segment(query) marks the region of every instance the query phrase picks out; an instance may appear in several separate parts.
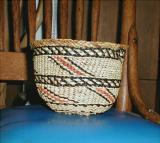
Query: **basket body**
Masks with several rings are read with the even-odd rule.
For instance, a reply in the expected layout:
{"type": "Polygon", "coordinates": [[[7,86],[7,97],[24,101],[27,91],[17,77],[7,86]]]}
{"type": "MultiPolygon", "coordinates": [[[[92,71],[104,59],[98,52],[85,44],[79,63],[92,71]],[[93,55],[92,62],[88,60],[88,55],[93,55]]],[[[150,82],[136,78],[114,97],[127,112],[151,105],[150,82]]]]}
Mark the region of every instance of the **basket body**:
{"type": "Polygon", "coordinates": [[[32,45],[34,52],[33,57],[34,65],[35,83],[40,96],[46,103],[50,108],[58,112],[62,112],[70,114],[74,114],[87,115],[99,113],[104,112],[110,108],[116,100],[120,86],[122,70],[125,55],[127,46],[122,45],[118,44],[113,44],[106,42],[91,42],[74,40],[64,39],[59,39],[55,40],[53,39],[43,40],[35,41],[32,45]]]}

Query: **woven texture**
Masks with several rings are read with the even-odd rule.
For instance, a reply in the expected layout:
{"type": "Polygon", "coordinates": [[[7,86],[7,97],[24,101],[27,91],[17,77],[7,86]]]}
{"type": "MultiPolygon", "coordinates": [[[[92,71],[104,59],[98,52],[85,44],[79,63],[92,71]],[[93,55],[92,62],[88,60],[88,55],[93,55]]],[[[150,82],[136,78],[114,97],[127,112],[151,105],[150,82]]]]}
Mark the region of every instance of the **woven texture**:
{"type": "Polygon", "coordinates": [[[34,52],[33,56],[34,64],[35,81],[39,94],[49,107],[54,110],[58,112],[64,112],[70,114],[74,114],[87,115],[99,113],[107,111],[111,107],[115,101],[117,97],[120,86],[122,70],[122,66],[123,64],[127,46],[118,44],[114,44],[106,42],[90,42],[77,40],[63,39],[49,39],[47,40],[41,40],[33,42],[31,46],[32,46],[34,52]]]}

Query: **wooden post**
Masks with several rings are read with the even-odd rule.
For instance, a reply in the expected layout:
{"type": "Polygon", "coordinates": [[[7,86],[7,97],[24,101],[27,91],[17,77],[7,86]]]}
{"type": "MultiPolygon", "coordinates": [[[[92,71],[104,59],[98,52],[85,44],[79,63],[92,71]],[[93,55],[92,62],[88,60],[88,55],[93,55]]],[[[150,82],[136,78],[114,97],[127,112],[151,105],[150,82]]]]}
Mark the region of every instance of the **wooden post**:
{"type": "MultiPolygon", "coordinates": [[[[135,23],[136,19],[136,1],[134,0],[125,0],[123,1],[122,18],[121,37],[121,43],[124,44],[128,44],[128,36],[129,30],[132,24],[135,23]]],[[[127,65],[128,60],[127,55],[126,55],[122,77],[122,81],[120,90],[117,101],[117,109],[120,111],[131,111],[131,103],[128,90],[128,84],[127,73],[128,75],[127,68],[128,63],[127,65]]]]}
{"type": "Polygon", "coordinates": [[[138,75],[138,53],[137,38],[137,34],[134,22],[131,28],[130,27],[129,37],[129,41],[130,49],[129,47],[128,66],[128,72],[129,74],[128,79],[129,86],[130,96],[134,104],[142,115],[147,119],[148,119],[156,123],[159,123],[160,125],[160,115],[147,107],[142,99],[141,94],[139,82],[138,75]]]}
{"type": "Polygon", "coordinates": [[[44,10],[43,8],[44,14],[43,16],[44,20],[44,38],[51,38],[52,28],[52,0],[44,0],[44,6],[43,4],[44,8],[43,6],[44,10]]]}
{"type": "Polygon", "coordinates": [[[13,23],[13,41],[14,49],[16,52],[20,52],[20,1],[18,0],[12,0],[12,16],[13,20],[12,25],[13,23]]]}
{"type": "Polygon", "coordinates": [[[74,37],[78,40],[81,40],[82,38],[83,25],[84,19],[84,0],[77,0],[76,7],[76,36],[74,37]]]}
{"type": "Polygon", "coordinates": [[[92,18],[91,25],[91,40],[93,41],[97,41],[98,27],[99,22],[100,10],[100,0],[93,0],[92,3],[93,1],[92,6],[92,16],[91,20],[92,18]]]}
{"type": "MultiPolygon", "coordinates": [[[[43,19],[43,0],[39,0],[39,2],[36,14],[36,32],[42,23],[43,19]]],[[[27,33],[24,33],[26,34],[22,37],[21,44],[21,48],[23,48],[27,47],[27,33]]]]}
{"type": "MultiPolygon", "coordinates": [[[[0,35],[0,51],[6,51],[8,50],[8,46],[7,42],[8,38],[7,27],[8,26],[6,22],[6,18],[7,20],[6,15],[7,15],[6,12],[6,5],[7,7],[6,1],[2,1],[4,0],[0,1],[0,32],[1,30],[0,35]]],[[[6,97],[6,93],[7,87],[6,83],[2,82],[0,82],[0,109],[7,107],[6,106],[6,101],[5,103],[6,97]]],[[[0,73],[1,75],[1,70],[0,73]]]]}
{"type": "Polygon", "coordinates": [[[29,35],[28,36],[29,40],[28,38],[29,43],[33,42],[35,40],[36,28],[36,7],[35,0],[28,0],[28,25],[29,35]]]}
{"type": "Polygon", "coordinates": [[[61,0],[59,1],[60,3],[60,8],[59,6],[60,10],[59,8],[60,18],[60,30],[59,37],[62,38],[67,38],[68,32],[68,0],[61,0]]]}

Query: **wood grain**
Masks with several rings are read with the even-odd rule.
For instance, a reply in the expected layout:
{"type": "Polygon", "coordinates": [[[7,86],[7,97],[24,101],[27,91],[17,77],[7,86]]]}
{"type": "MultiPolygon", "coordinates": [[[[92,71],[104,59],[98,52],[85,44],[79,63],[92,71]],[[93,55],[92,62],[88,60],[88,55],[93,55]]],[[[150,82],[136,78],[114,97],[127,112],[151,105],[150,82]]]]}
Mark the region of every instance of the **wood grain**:
{"type": "Polygon", "coordinates": [[[36,13],[36,30],[38,30],[38,29],[42,23],[43,19],[43,0],[39,0],[38,7],[36,13]]]}
{"type": "Polygon", "coordinates": [[[28,42],[30,43],[34,41],[35,40],[36,28],[36,5],[35,0],[28,0],[28,33],[29,31],[28,38],[28,42]]]}
{"type": "Polygon", "coordinates": [[[44,18],[44,38],[48,38],[47,39],[51,38],[52,28],[52,0],[45,0],[44,3],[43,7],[44,6],[43,8],[44,14],[43,16],[44,16],[43,20],[44,18]]]}
{"type": "Polygon", "coordinates": [[[4,81],[7,80],[27,80],[28,76],[27,78],[27,59],[25,54],[20,52],[16,53],[18,52],[0,52],[0,80],[4,81]]]}
{"type": "MultiPolygon", "coordinates": [[[[156,80],[147,80],[143,79],[145,80],[139,80],[139,82],[141,89],[141,94],[144,101],[146,105],[149,105],[147,106],[155,110],[156,108],[156,104],[157,100],[156,102],[157,87],[158,81],[156,80]]],[[[138,64],[139,66],[139,63],[138,64]]]]}
{"type": "Polygon", "coordinates": [[[156,80],[158,76],[158,68],[159,62],[158,64],[159,54],[158,56],[160,48],[159,46],[160,20],[160,2],[159,0],[151,1],[143,0],[145,1],[137,1],[137,22],[136,25],[138,33],[139,41],[139,51],[138,57],[139,61],[139,75],[140,79],[156,80]],[[139,13],[140,16],[138,16],[139,13]]]}
{"type": "MultiPolygon", "coordinates": [[[[1,30],[0,35],[0,51],[6,51],[7,49],[6,38],[7,40],[6,28],[5,23],[6,25],[5,21],[6,23],[6,17],[5,19],[6,15],[5,10],[6,6],[7,6],[5,1],[0,1],[0,32],[1,30]]],[[[0,109],[5,108],[6,104],[5,102],[6,96],[6,92],[7,86],[5,82],[0,82],[0,109]]],[[[0,71],[1,73],[1,69],[0,71]]]]}
{"type": "MultiPolygon", "coordinates": [[[[121,43],[124,44],[128,44],[128,36],[129,30],[132,24],[135,23],[136,19],[136,1],[134,0],[127,0],[123,1],[122,18],[121,36],[121,43]]],[[[127,77],[128,73],[127,68],[128,64],[128,60],[127,55],[125,59],[124,66],[122,76],[122,81],[121,86],[118,97],[117,102],[117,107],[119,111],[131,111],[131,103],[128,90],[128,81],[127,77]]]]}
{"type": "Polygon", "coordinates": [[[20,1],[18,0],[13,0],[11,1],[12,5],[12,15],[13,23],[12,21],[13,29],[13,45],[14,49],[16,52],[20,52],[20,1]]]}
{"type": "Polygon", "coordinates": [[[4,30],[5,26],[3,25],[5,25],[4,21],[6,21],[4,19],[5,15],[4,11],[5,12],[4,8],[5,10],[5,1],[0,1],[0,32],[1,30],[0,35],[0,51],[4,51],[4,30]]]}
{"type": "Polygon", "coordinates": [[[120,111],[127,112],[125,111],[130,112],[131,112],[132,109],[131,102],[128,89],[128,78],[127,74],[128,74],[127,68],[128,64],[128,50],[127,52],[127,56],[126,54],[125,61],[123,66],[123,70],[122,77],[121,86],[119,92],[119,93],[116,104],[116,108],[120,111]]]}
{"type": "Polygon", "coordinates": [[[3,34],[4,38],[3,36],[4,42],[3,46],[4,44],[4,51],[9,51],[10,46],[9,48],[10,45],[9,44],[10,37],[9,36],[10,33],[9,30],[9,26],[10,22],[9,24],[8,14],[8,10],[7,6],[9,2],[7,1],[5,1],[5,11],[4,24],[4,33],[3,34]]]}
{"type": "Polygon", "coordinates": [[[24,0],[23,2],[23,0],[19,0],[20,2],[20,17],[22,17],[23,5],[24,0]]]}
{"type": "Polygon", "coordinates": [[[91,40],[93,41],[97,41],[98,29],[99,20],[100,12],[100,0],[93,0],[92,3],[92,9],[91,24],[91,40]]]}
{"type": "Polygon", "coordinates": [[[78,0],[76,4],[76,32],[75,36],[76,34],[75,38],[78,40],[82,39],[83,24],[84,22],[84,0],[78,0]]]}
{"type": "MultiPolygon", "coordinates": [[[[36,14],[36,32],[42,23],[43,19],[43,0],[39,0],[39,2],[36,14]]],[[[27,31],[22,38],[21,43],[21,48],[26,48],[27,46],[27,31]]]]}
{"type": "Polygon", "coordinates": [[[118,22],[119,18],[118,20],[119,9],[118,7],[119,1],[117,0],[112,1],[104,0],[106,1],[101,1],[101,10],[99,19],[98,36],[98,41],[103,41],[116,42],[117,34],[118,34],[117,31],[117,25],[119,24],[118,22]]]}
{"type": "Polygon", "coordinates": [[[59,38],[67,38],[68,32],[68,0],[59,0],[59,10],[60,20],[59,18],[60,22],[59,21],[60,25],[59,38]]]}
{"type": "Polygon", "coordinates": [[[7,87],[6,83],[1,82],[0,85],[0,109],[2,109],[6,107],[6,101],[5,103],[6,97],[6,93],[7,87]]]}
{"type": "Polygon", "coordinates": [[[129,86],[130,96],[134,104],[142,115],[147,119],[148,119],[156,123],[160,124],[160,115],[153,111],[152,109],[148,108],[142,99],[141,94],[139,82],[138,75],[138,54],[137,39],[137,35],[135,25],[132,25],[132,26],[129,33],[129,44],[130,46],[128,56],[128,74],[129,74],[128,79],[129,86]]]}
{"type": "Polygon", "coordinates": [[[129,30],[132,24],[135,23],[136,19],[136,1],[134,0],[125,0],[123,1],[123,5],[122,8],[123,6],[122,13],[122,20],[121,35],[121,40],[120,40],[122,44],[128,44],[128,36],[129,30]]]}

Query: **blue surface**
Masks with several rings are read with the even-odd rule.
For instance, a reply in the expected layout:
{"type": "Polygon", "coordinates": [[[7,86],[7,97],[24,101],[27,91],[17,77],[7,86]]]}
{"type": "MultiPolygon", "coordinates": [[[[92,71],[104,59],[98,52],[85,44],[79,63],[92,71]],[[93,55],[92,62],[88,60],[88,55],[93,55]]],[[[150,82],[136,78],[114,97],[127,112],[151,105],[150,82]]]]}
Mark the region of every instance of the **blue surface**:
{"type": "Polygon", "coordinates": [[[10,109],[1,110],[0,113],[1,118],[0,127],[0,142],[3,143],[160,143],[160,125],[155,124],[141,118],[128,113],[121,113],[113,109],[112,109],[105,113],[96,115],[92,115],[88,117],[75,115],[65,115],[62,113],[56,113],[43,106],[26,106],[22,107],[18,107],[10,109]]]}

